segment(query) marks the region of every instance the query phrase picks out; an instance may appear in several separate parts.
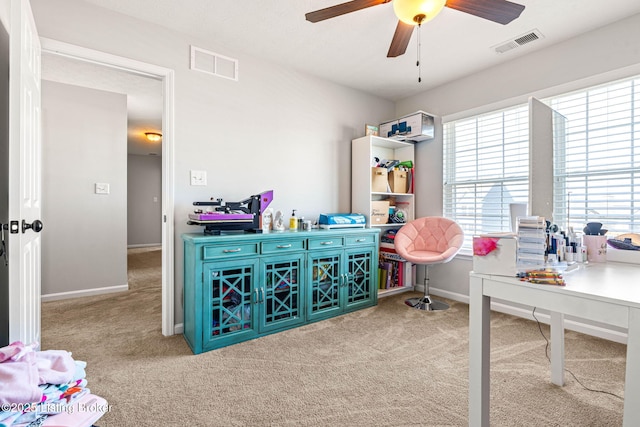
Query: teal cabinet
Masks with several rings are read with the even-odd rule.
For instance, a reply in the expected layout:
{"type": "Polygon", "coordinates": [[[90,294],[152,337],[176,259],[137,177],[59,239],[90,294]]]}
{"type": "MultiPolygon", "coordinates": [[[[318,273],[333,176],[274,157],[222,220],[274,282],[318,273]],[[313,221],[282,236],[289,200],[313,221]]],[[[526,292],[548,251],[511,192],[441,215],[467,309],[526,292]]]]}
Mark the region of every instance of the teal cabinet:
{"type": "MultiPolygon", "coordinates": [[[[357,247],[336,249],[310,251],[308,258],[310,267],[308,273],[309,292],[307,299],[307,315],[309,320],[318,320],[328,318],[340,314],[373,305],[377,303],[377,262],[378,256],[376,248],[366,245],[354,245],[357,247]]],[[[334,246],[343,246],[341,242],[334,246]]]]}
{"type": "Polygon", "coordinates": [[[203,338],[203,348],[213,348],[256,337],[257,330],[255,298],[253,297],[258,267],[257,259],[239,259],[241,260],[224,261],[217,263],[209,262],[204,264],[203,318],[206,334],[203,338]]]}
{"type": "Polygon", "coordinates": [[[294,232],[276,232],[265,234],[232,234],[216,236],[206,236],[202,234],[183,234],[184,248],[184,337],[195,354],[244,341],[377,304],[377,286],[378,230],[366,229],[318,230],[294,232]]]}
{"type": "Polygon", "coordinates": [[[372,249],[364,250],[351,248],[345,251],[345,268],[344,305],[345,311],[352,311],[369,305],[372,300],[377,303],[377,285],[378,251],[372,249]]]}
{"type": "Polygon", "coordinates": [[[305,322],[303,277],[304,253],[295,253],[286,255],[265,257],[261,262],[261,275],[257,291],[259,314],[259,332],[263,333],[300,325],[305,322]]]}
{"type": "Polygon", "coordinates": [[[308,281],[309,287],[307,311],[309,320],[317,320],[334,316],[340,314],[344,311],[341,296],[344,285],[344,277],[342,263],[342,250],[326,250],[324,251],[315,251],[308,255],[309,263],[308,281]]]}

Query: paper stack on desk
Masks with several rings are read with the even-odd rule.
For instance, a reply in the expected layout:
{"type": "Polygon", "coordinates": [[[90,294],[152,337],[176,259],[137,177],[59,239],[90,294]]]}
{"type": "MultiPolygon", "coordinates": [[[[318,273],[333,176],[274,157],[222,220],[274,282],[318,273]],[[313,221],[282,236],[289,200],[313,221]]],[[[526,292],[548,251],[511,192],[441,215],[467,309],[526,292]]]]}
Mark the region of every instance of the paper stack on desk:
{"type": "Polygon", "coordinates": [[[517,270],[521,272],[538,269],[544,267],[545,263],[546,241],[546,223],[544,217],[532,216],[534,217],[518,217],[518,227],[517,270]]]}

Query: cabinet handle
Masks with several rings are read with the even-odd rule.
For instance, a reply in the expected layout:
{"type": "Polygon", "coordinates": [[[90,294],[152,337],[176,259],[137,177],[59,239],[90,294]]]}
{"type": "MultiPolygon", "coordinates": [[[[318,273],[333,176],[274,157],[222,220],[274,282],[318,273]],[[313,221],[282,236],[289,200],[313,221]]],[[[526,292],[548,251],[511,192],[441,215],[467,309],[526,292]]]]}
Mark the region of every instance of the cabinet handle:
{"type": "Polygon", "coordinates": [[[260,302],[259,299],[259,291],[256,287],[255,292],[255,303],[259,303],[260,302]]]}
{"type": "Polygon", "coordinates": [[[286,248],[291,248],[292,246],[291,244],[288,244],[284,245],[277,245],[277,248],[283,249],[286,248]]]}
{"type": "Polygon", "coordinates": [[[320,243],[322,244],[320,245],[329,245],[333,244],[333,241],[325,241],[320,243]]]}
{"type": "Polygon", "coordinates": [[[238,248],[234,249],[226,249],[222,251],[225,253],[234,253],[241,252],[242,249],[241,248],[238,248]]]}
{"type": "Polygon", "coordinates": [[[260,288],[261,298],[260,302],[263,303],[264,301],[265,294],[264,293],[264,288],[260,288]]]}
{"type": "Polygon", "coordinates": [[[357,241],[355,242],[364,242],[367,240],[364,238],[360,238],[355,240],[357,241]]]}

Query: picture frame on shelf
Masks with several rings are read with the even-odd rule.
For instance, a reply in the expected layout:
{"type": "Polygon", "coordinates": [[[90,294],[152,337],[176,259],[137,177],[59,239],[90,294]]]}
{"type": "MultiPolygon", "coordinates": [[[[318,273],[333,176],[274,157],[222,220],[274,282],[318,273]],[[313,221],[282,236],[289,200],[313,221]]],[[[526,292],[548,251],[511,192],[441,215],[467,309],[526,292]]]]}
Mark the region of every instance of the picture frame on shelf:
{"type": "Polygon", "coordinates": [[[379,136],[379,130],[378,126],[366,124],[365,127],[365,136],[379,136]]]}

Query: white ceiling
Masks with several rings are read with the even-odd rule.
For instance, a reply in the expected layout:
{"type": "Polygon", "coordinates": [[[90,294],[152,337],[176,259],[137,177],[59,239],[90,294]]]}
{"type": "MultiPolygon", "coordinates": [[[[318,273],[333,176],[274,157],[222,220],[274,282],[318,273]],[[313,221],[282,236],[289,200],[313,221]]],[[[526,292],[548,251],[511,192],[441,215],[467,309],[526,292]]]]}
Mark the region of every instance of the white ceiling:
{"type": "MultiPolygon", "coordinates": [[[[417,38],[415,32],[405,54],[395,59],[386,56],[397,22],[390,2],[317,23],[305,21],[305,13],[342,3],[338,0],[85,0],[90,3],[166,27],[202,40],[205,48],[215,48],[218,54],[232,56],[239,52],[299,70],[328,80],[391,100],[398,100],[573,37],[640,12],[640,0],[517,0],[526,7],[519,18],[505,26],[445,7],[441,14],[421,28],[421,69],[422,82],[418,84],[417,55],[417,38]],[[495,52],[494,47],[533,30],[539,31],[544,38],[501,54],[495,52]]],[[[155,80],[47,54],[43,59],[43,78],[127,94],[129,102],[129,151],[135,154],[161,153],[161,146],[145,143],[141,136],[145,130],[161,130],[161,83],[155,80]]],[[[242,80],[242,61],[239,62],[239,75],[242,80]]]]}
{"type": "MultiPolygon", "coordinates": [[[[640,0],[515,0],[526,7],[521,16],[506,26],[445,7],[439,16],[424,25],[421,30],[422,83],[418,83],[416,33],[412,38],[405,55],[393,59],[385,57],[397,23],[391,3],[379,5],[317,23],[305,21],[304,13],[343,3],[339,0],[84,0],[90,3],[136,17],[210,42],[223,55],[238,51],[290,67],[394,101],[556,43],[640,12],[640,0]],[[545,38],[502,54],[495,53],[493,47],[535,29],[539,30],[545,38]]],[[[242,61],[238,73],[242,78],[242,61]]]]}

